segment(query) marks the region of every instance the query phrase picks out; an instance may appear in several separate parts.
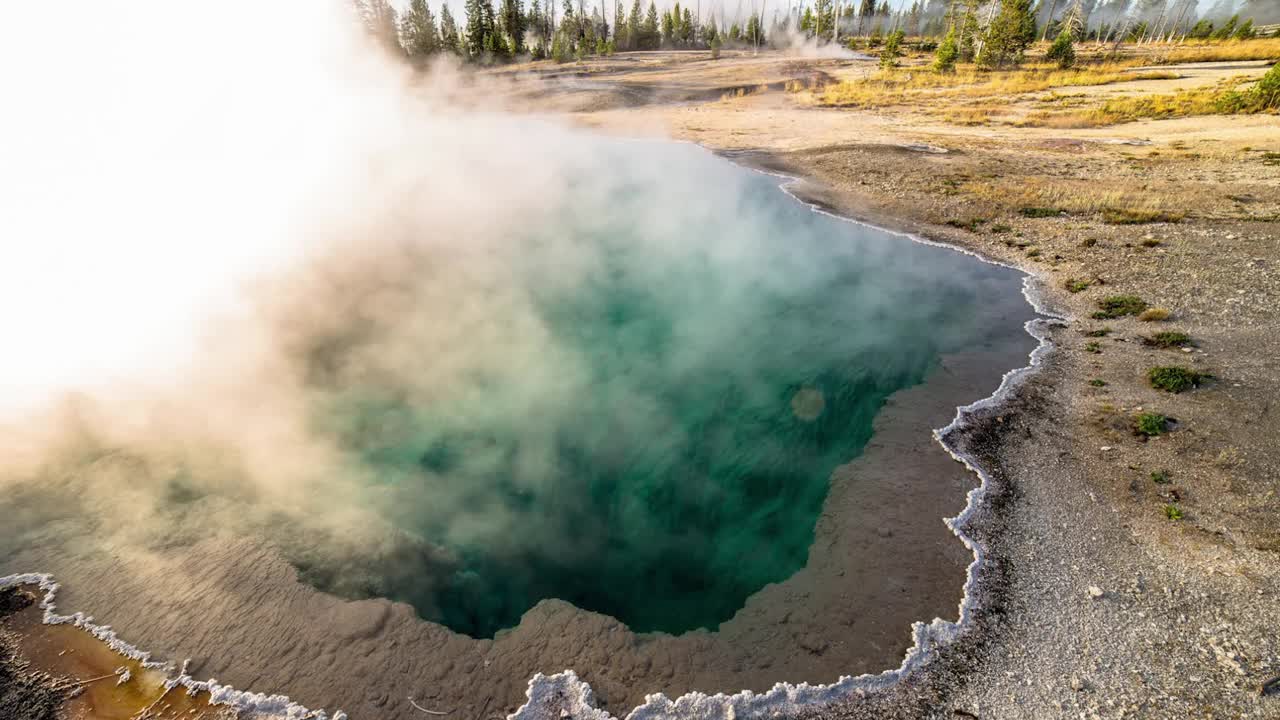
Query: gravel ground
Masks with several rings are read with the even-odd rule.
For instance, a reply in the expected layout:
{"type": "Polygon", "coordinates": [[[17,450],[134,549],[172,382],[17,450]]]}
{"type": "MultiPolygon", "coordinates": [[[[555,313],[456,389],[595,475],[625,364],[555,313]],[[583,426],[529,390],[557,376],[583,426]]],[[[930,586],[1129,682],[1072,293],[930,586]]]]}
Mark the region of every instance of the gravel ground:
{"type": "MultiPolygon", "coordinates": [[[[1280,691],[1261,688],[1280,673],[1280,548],[1276,490],[1280,483],[1273,415],[1280,372],[1280,330],[1272,313],[1280,290],[1274,265],[1280,258],[1276,222],[1213,217],[1214,201],[1225,194],[1249,192],[1252,204],[1274,207],[1279,199],[1276,171],[1205,158],[1193,160],[1202,187],[1180,188],[1204,194],[1184,222],[1120,226],[1080,217],[1027,218],[971,196],[929,194],[941,173],[992,174],[995,187],[1013,193],[1019,184],[1055,173],[1055,155],[988,141],[940,157],[881,145],[816,149],[763,160],[808,179],[807,195],[836,209],[927,234],[1021,266],[1034,274],[1050,307],[1071,319],[1052,333],[1057,351],[991,424],[980,454],[1002,483],[992,506],[976,523],[993,557],[982,582],[984,610],[970,635],[935,658],[930,668],[884,696],[817,713],[815,717],[1143,718],[1280,717],[1280,691]],[[1101,297],[1131,293],[1172,311],[1164,322],[1090,319],[1101,297]],[[1213,376],[1198,388],[1176,395],[1150,388],[1145,372],[1156,365],[1181,365],[1213,376]],[[1133,434],[1130,417],[1138,412],[1157,412],[1173,419],[1169,433],[1148,440],[1133,434]],[[1151,348],[1142,340],[1164,329],[1186,332],[1195,345],[1187,350],[1151,348]],[[961,230],[943,224],[943,218],[985,217],[984,227],[1009,226],[1003,233],[961,230]],[[1089,280],[1090,287],[1075,293],[1065,290],[1067,278],[1089,280]],[[1180,509],[1181,520],[1166,517],[1166,505],[1180,509]],[[1111,332],[1095,340],[1085,334],[1106,328],[1111,332]]],[[[1176,180],[1190,162],[1149,173],[1147,193],[1176,180]]],[[[1095,172],[1098,184],[1123,183],[1128,162],[1095,172]]]]}

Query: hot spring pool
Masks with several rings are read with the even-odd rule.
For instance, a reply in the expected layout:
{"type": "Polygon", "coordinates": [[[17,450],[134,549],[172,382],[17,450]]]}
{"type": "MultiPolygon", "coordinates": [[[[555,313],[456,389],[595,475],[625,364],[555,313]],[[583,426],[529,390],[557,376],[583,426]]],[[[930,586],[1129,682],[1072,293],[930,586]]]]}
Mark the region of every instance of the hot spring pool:
{"type": "Polygon", "coordinates": [[[547,597],[616,617],[638,632],[716,629],[763,586],[783,581],[805,565],[833,469],[857,457],[872,434],[873,421],[889,394],[922,381],[943,355],[984,344],[994,332],[981,308],[991,297],[1017,294],[1021,275],[962,254],[813,212],[779,190],[779,179],[746,170],[692,146],[601,140],[594,162],[652,168],[638,178],[576,177],[528,222],[496,243],[460,244],[445,254],[413,255],[348,309],[361,328],[320,335],[305,343],[313,425],[343,448],[359,477],[368,478],[367,501],[411,542],[351,574],[298,559],[304,580],[346,596],[387,596],[411,603],[421,616],[473,637],[487,637],[518,624],[522,614],[547,597]]]}

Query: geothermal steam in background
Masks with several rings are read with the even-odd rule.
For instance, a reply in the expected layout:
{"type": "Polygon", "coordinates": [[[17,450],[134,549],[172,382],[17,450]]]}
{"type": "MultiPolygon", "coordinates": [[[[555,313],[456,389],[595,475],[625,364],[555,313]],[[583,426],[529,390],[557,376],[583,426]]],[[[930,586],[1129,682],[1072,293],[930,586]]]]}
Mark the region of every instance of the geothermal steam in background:
{"type": "Polygon", "coordinates": [[[0,138],[0,306],[6,334],[0,369],[0,558],[26,546],[140,560],[223,533],[272,541],[315,585],[348,595],[392,595],[473,635],[508,626],[539,597],[567,597],[611,611],[615,600],[644,602],[640,586],[705,605],[690,617],[635,617],[643,629],[682,629],[726,620],[748,594],[802,566],[831,468],[857,454],[883,397],[921,378],[938,354],[975,339],[973,302],[996,277],[988,266],[922,246],[851,238],[783,197],[765,181],[687,147],[610,140],[524,116],[461,108],[442,99],[456,90],[450,69],[417,79],[370,48],[345,3],[267,3],[75,5],[54,23],[29,5],[4,11],[0,61],[9,90],[0,138]]]}

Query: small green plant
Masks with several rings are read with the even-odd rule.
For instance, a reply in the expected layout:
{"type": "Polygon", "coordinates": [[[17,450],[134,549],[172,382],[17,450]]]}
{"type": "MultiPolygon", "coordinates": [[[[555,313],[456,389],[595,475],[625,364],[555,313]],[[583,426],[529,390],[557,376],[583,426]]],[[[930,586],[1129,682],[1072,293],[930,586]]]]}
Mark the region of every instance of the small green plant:
{"type": "Polygon", "coordinates": [[[1113,330],[1109,327],[1104,327],[1084,333],[1086,337],[1096,338],[1108,336],[1113,330]]]}
{"type": "Polygon", "coordinates": [[[1042,207],[1024,207],[1019,211],[1024,217],[1035,218],[1056,217],[1062,214],[1062,210],[1056,208],[1042,207]]]}
{"type": "Polygon", "coordinates": [[[1087,238],[1081,242],[1081,247],[1086,248],[1092,248],[1098,244],[1098,240],[1095,238],[1087,238]]]}
{"type": "Polygon", "coordinates": [[[885,70],[896,68],[898,64],[898,60],[901,55],[901,43],[904,38],[904,30],[896,30],[890,34],[880,54],[879,61],[880,67],[885,70]]]}
{"type": "Polygon", "coordinates": [[[982,225],[987,222],[987,218],[974,217],[967,220],[959,219],[955,219],[947,220],[945,224],[957,228],[966,230],[970,232],[977,233],[982,225]]]}
{"type": "Polygon", "coordinates": [[[943,41],[938,47],[933,67],[936,73],[953,73],[959,56],[959,49],[954,26],[952,27],[943,41]]]}
{"type": "Polygon", "coordinates": [[[1041,249],[1034,247],[1032,247],[1026,250],[1026,257],[1037,257],[1041,255],[1041,249]]]}
{"type": "Polygon", "coordinates": [[[1164,513],[1169,520],[1177,521],[1183,519],[1183,512],[1176,506],[1171,504],[1167,504],[1163,506],[1164,513]]]}
{"type": "Polygon", "coordinates": [[[1089,385],[1096,387],[1105,387],[1109,384],[1103,380],[1098,378],[1094,378],[1089,381],[1089,385]]]}
{"type": "Polygon", "coordinates": [[[1149,369],[1148,379],[1152,387],[1172,393],[1180,393],[1190,389],[1196,387],[1205,376],[1199,372],[1178,366],[1162,366],[1149,369]]]}
{"type": "Polygon", "coordinates": [[[1153,437],[1161,435],[1166,431],[1168,420],[1166,416],[1156,413],[1148,413],[1144,412],[1137,415],[1134,420],[1134,430],[1136,434],[1148,437],[1153,437]]]}
{"type": "Polygon", "coordinates": [[[1099,311],[1094,313],[1092,317],[1096,319],[1112,319],[1141,313],[1148,308],[1148,304],[1139,297],[1130,295],[1119,295],[1104,298],[1098,302],[1099,311]]]}
{"type": "Polygon", "coordinates": [[[1121,225],[1130,225],[1160,223],[1178,223],[1186,216],[1181,213],[1167,211],[1130,208],[1104,208],[1102,212],[1103,221],[1108,224],[1121,225]]]}
{"type": "Polygon", "coordinates": [[[990,232],[997,234],[1002,234],[1010,232],[1013,228],[1011,226],[1004,224],[997,224],[990,227],[990,232]]]}
{"type": "Polygon", "coordinates": [[[1158,322],[1166,320],[1172,315],[1168,309],[1159,307],[1153,307],[1142,311],[1138,316],[1138,320],[1145,322],[1158,322]]]}
{"type": "Polygon", "coordinates": [[[1182,347],[1186,347],[1192,345],[1190,337],[1185,333],[1176,331],[1162,331],[1150,337],[1144,338],[1143,342],[1147,345],[1166,349],[1182,347]]]}
{"type": "Polygon", "coordinates": [[[1164,470],[1157,470],[1150,473],[1151,481],[1157,484],[1167,484],[1172,483],[1168,472],[1164,470]]]}
{"type": "Polygon", "coordinates": [[[1064,28],[1052,44],[1046,54],[1046,60],[1055,61],[1060,69],[1067,69],[1072,67],[1075,63],[1076,58],[1075,54],[1072,31],[1070,28],[1064,28]]]}
{"type": "Polygon", "coordinates": [[[1088,352],[1094,354],[1100,354],[1102,351],[1101,343],[1094,341],[1086,344],[1084,349],[1088,352]]]}
{"type": "Polygon", "coordinates": [[[1091,284],[1089,281],[1076,279],[1072,278],[1065,281],[1064,286],[1067,291],[1074,294],[1086,290],[1091,284]]]}

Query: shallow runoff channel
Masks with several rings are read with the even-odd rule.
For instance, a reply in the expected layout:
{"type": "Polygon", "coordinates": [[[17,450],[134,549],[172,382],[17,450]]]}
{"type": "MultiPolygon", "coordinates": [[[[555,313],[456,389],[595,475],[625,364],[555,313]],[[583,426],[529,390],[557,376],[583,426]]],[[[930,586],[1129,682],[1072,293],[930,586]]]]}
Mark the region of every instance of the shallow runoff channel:
{"type": "MultiPolygon", "coordinates": [[[[935,441],[933,432],[953,421],[957,409],[995,393],[1008,370],[1025,365],[1036,343],[1023,326],[1037,316],[1023,294],[1023,274],[962,252],[814,211],[779,189],[784,180],[739,167],[692,145],[602,140],[595,149],[608,165],[653,167],[652,172],[575,179],[552,227],[527,227],[500,250],[501,288],[458,280],[445,307],[430,259],[394,278],[414,301],[336,344],[317,341],[309,366],[343,367],[403,343],[430,358],[447,351],[443,338],[466,346],[451,374],[411,383],[394,374],[308,373],[308,417],[342,457],[368,508],[395,530],[391,549],[328,553],[323,544],[284,541],[262,528],[231,543],[198,537],[152,549],[147,562],[116,573],[92,547],[96,524],[68,522],[33,544],[7,537],[15,550],[0,572],[48,571],[62,584],[60,611],[117,608],[108,619],[122,638],[167,656],[199,658],[188,670],[247,689],[283,692],[308,707],[342,708],[355,717],[418,717],[415,703],[469,716],[524,708],[529,718],[570,696],[618,715],[678,712],[668,699],[694,692],[766,691],[779,682],[823,684],[897,667],[913,643],[912,622],[956,618],[972,554],[943,521],[960,513],[979,479],[935,441]],[[178,595],[141,591],[164,577],[166,563],[203,568],[178,595]],[[425,332],[464,305],[468,322],[500,328],[425,332]]],[[[178,502],[237,503],[186,473],[178,502]]],[[[787,700],[834,698],[852,685],[827,688],[787,700]]]]}

